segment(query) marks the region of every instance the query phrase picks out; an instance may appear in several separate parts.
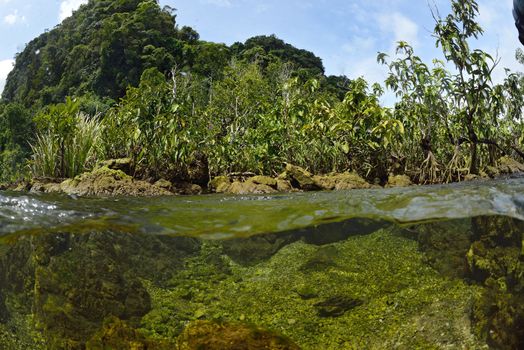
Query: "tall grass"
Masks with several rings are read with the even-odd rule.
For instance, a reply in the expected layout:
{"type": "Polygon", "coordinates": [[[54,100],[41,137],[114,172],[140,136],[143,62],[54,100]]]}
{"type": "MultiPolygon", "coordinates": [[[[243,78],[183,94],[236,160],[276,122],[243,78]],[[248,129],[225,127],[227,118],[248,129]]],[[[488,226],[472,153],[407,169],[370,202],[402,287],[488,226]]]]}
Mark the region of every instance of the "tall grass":
{"type": "Polygon", "coordinates": [[[94,165],[100,152],[100,138],[102,130],[98,116],[91,117],[83,113],[79,113],[75,116],[74,125],[74,132],[68,136],[58,135],[52,131],[48,130],[37,134],[36,142],[31,145],[33,154],[32,158],[31,167],[34,176],[55,177],[67,177],[71,178],[84,172],[91,169],[94,165]]]}

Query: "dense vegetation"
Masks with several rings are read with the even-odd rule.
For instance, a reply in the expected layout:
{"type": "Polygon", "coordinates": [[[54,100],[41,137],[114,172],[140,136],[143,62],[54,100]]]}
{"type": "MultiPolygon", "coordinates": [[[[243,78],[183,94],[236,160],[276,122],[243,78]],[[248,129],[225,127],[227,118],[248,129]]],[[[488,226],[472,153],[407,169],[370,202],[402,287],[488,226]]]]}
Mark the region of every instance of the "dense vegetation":
{"type": "Polygon", "coordinates": [[[421,61],[407,42],[399,42],[396,57],[379,54],[378,61],[389,66],[390,74],[383,87],[377,84],[371,86],[362,78],[326,77],[321,60],[310,52],[298,49],[273,36],[260,36],[230,46],[203,41],[192,28],[177,26],[174,9],[161,7],[154,0],[91,0],[60,25],[29,43],[24,51],[16,56],[16,67],[9,75],[0,108],[0,180],[13,180],[29,168],[34,176],[71,177],[90,169],[98,160],[122,157],[132,158],[136,177],[150,179],[187,180],[203,184],[213,175],[249,171],[272,175],[281,171],[283,161],[301,165],[316,173],[353,170],[368,178],[384,182],[390,173],[405,173],[420,183],[456,181],[494,165],[501,155],[523,156],[522,135],[523,77],[509,71],[504,82],[497,84],[490,79],[497,60],[485,52],[470,47],[483,32],[475,20],[479,9],[475,0],[452,0],[452,12],[444,18],[437,18],[434,34],[447,62],[436,61],[431,66],[421,61]],[[385,88],[392,90],[399,98],[394,108],[385,108],[378,102],[385,88]]]}

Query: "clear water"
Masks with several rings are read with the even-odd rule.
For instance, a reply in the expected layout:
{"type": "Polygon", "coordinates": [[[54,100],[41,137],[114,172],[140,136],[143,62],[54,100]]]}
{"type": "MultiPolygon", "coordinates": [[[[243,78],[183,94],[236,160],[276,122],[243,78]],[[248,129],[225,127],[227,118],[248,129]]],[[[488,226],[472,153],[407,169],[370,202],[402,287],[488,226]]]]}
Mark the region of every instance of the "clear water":
{"type": "Polygon", "coordinates": [[[80,198],[0,192],[0,349],[395,349],[515,349],[524,348],[524,248],[524,179],[517,178],[494,181],[425,187],[288,194],[269,196],[218,196],[143,198],[80,198]]]}

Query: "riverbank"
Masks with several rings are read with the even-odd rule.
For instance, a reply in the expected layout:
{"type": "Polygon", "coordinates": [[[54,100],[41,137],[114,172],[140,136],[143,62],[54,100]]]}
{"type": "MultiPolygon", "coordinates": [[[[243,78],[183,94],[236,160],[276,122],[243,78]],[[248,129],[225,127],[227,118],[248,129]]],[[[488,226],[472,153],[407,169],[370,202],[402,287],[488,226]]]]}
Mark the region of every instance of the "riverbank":
{"type": "MultiPolygon", "coordinates": [[[[129,159],[116,159],[102,162],[91,171],[82,174],[72,179],[39,178],[8,184],[0,184],[0,190],[26,191],[36,193],[61,193],[73,196],[100,196],[104,197],[119,196],[146,196],[195,195],[217,193],[237,195],[286,193],[290,192],[323,191],[377,188],[405,187],[417,185],[407,174],[391,174],[385,184],[381,184],[377,181],[371,183],[355,172],[332,173],[315,175],[303,168],[290,164],[286,164],[282,172],[276,176],[259,175],[249,172],[228,174],[214,177],[205,185],[186,182],[173,182],[163,179],[148,181],[137,179],[132,176],[132,166],[129,159]]],[[[499,159],[496,167],[488,166],[478,175],[468,174],[464,176],[463,181],[469,181],[483,179],[494,179],[501,176],[524,172],[524,164],[506,156],[499,159]]]]}

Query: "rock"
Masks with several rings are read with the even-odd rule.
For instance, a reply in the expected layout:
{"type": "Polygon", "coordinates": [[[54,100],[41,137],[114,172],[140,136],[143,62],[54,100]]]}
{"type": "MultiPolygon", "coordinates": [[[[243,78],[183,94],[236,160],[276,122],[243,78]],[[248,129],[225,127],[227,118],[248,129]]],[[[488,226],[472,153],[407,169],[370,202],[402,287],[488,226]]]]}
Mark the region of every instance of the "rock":
{"type": "Polygon", "coordinates": [[[345,296],[334,296],[322,301],[315,304],[314,305],[317,310],[319,317],[337,317],[341,316],[348,311],[364,303],[360,300],[345,296]]]}
{"type": "Polygon", "coordinates": [[[104,325],[101,330],[94,335],[86,344],[86,350],[116,349],[123,350],[139,350],[143,349],[154,350],[168,350],[176,348],[175,344],[170,342],[153,339],[151,339],[121,320],[116,317],[109,317],[104,323],[104,325]]]}
{"type": "Polygon", "coordinates": [[[261,184],[256,184],[250,181],[244,182],[235,181],[231,184],[227,190],[228,193],[239,195],[250,194],[267,194],[276,193],[277,191],[271,187],[261,184]]]}
{"type": "Polygon", "coordinates": [[[170,181],[163,179],[158,179],[160,180],[156,181],[154,185],[160,188],[162,188],[168,191],[170,191],[172,187],[172,183],[170,181]]]}
{"type": "Polygon", "coordinates": [[[202,187],[196,184],[187,183],[183,182],[185,183],[178,183],[173,186],[176,187],[172,190],[177,194],[184,195],[197,195],[202,194],[203,190],[202,187]]]}
{"type": "Polygon", "coordinates": [[[151,184],[147,182],[134,179],[120,170],[109,169],[108,167],[100,167],[89,173],[85,173],[78,176],[73,179],[66,180],[60,184],[60,191],[68,195],[91,196],[151,196],[172,195],[172,193],[163,188],[151,184]]]}
{"type": "Polygon", "coordinates": [[[223,193],[227,192],[229,187],[231,184],[229,177],[225,176],[219,176],[214,178],[209,182],[208,186],[211,191],[218,193],[223,193]]]}
{"type": "Polygon", "coordinates": [[[409,176],[405,175],[389,175],[388,180],[386,187],[407,187],[412,185],[413,184],[409,176]]]}
{"type": "Polygon", "coordinates": [[[289,192],[293,190],[293,188],[290,181],[286,180],[278,179],[276,180],[277,184],[277,190],[280,192],[289,192]]]}
{"type": "MultiPolygon", "coordinates": [[[[118,340],[128,340],[138,335],[117,320],[100,333],[103,324],[109,318],[125,320],[127,324],[138,324],[142,317],[151,311],[151,298],[143,282],[146,278],[155,284],[163,285],[182,269],[184,259],[200,251],[200,243],[196,239],[164,237],[139,234],[136,230],[113,232],[114,224],[111,230],[93,230],[92,225],[86,222],[85,226],[75,225],[75,233],[64,233],[63,229],[53,232],[44,230],[36,232],[34,237],[23,235],[0,253],[0,319],[10,322],[18,317],[27,318],[38,327],[39,337],[45,340],[46,349],[83,349],[88,340],[102,340],[95,333],[104,335],[104,340],[111,341],[111,333],[118,340]],[[10,314],[7,310],[16,310],[17,315],[10,314]]],[[[126,349],[126,347],[108,346],[119,343],[108,342],[106,347],[94,347],[100,343],[93,343],[92,349],[126,349]]],[[[25,328],[17,328],[23,337],[25,328]]],[[[37,349],[31,346],[23,349],[37,349]]],[[[146,349],[157,349],[151,346],[146,349]]]]}
{"type": "Polygon", "coordinates": [[[491,166],[487,166],[484,170],[488,177],[489,176],[491,178],[495,178],[499,176],[500,176],[500,172],[498,168],[496,167],[491,166]]]}
{"type": "Polygon", "coordinates": [[[4,183],[0,183],[0,191],[4,191],[8,189],[9,186],[8,185],[4,183]]]}
{"type": "Polygon", "coordinates": [[[479,175],[473,174],[467,174],[466,176],[465,174],[464,181],[471,181],[478,180],[480,178],[479,175]]]}
{"type": "Polygon", "coordinates": [[[121,158],[119,159],[113,159],[102,161],[98,163],[98,167],[106,167],[110,169],[117,170],[119,170],[123,172],[128,175],[131,175],[132,166],[132,162],[131,158],[121,158]]]}
{"type": "Polygon", "coordinates": [[[357,174],[352,172],[346,172],[344,173],[339,173],[322,176],[315,176],[314,180],[321,189],[328,190],[338,190],[361,189],[366,189],[372,186],[357,174]]]}
{"type": "Polygon", "coordinates": [[[291,184],[295,187],[299,188],[306,191],[311,191],[320,190],[321,188],[317,182],[313,179],[313,175],[304,169],[300,167],[290,164],[286,164],[286,172],[291,180],[291,184]]]}
{"type": "Polygon", "coordinates": [[[264,349],[279,350],[298,350],[300,348],[285,337],[264,329],[239,323],[220,323],[208,321],[195,321],[188,325],[178,339],[178,350],[193,350],[197,349],[216,350],[232,349],[245,350],[260,350],[264,349]]]}
{"type": "Polygon", "coordinates": [[[277,180],[272,178],[268,176],[262,176],[258,175],[260,176],[255,176],[248,179],[247,182],[251,182],[255,184],[261,185],[265,185],[270,187],[275,188],[277,187],[277,180]]]}
{"type": "Polygon", "coordinates": [[[283,180],[290,181],[291,179],[288,173],[286,172],[288,171],[286,171],[282,172],[282,173],[278,175],[277,180],[283,180]]]}
{"type": "Polygon", "coordinates": [[[61,192],[60,184],[59,183],[49,182],[40,182],[39,180],[35,180],[30,190],[31,193],[39,192],[40,193],[52,193],[61,192]]]}
{"type": "Polygon", "coordinates": [[[498,160],[498,165],[497,169],[503,174],[511,174],[515,173],[524,172],[524,164],[521,163],[507,156],[504,156],[498,160]]]}

